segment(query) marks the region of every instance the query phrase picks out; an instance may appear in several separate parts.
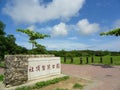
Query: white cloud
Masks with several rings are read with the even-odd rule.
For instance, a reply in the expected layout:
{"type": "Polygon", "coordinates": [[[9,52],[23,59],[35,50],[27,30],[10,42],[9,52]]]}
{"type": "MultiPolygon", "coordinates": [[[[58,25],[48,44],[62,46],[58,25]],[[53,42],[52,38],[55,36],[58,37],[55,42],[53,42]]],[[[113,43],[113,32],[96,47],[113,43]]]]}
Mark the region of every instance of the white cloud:
{"type": "MultiPolygon", "coordinates": [[[[57,36],[67,36],[69,34],[73,35],[79,31],[79,33],[85,35],[89,35],[95,33],[100,29],[99,24],[95,23],[89,23],[87,19],[81,19],[83,20],[79,20],[77,24],[74,24],[70,25],[62,22],[58,24],[53,26],[54,27],[46,27],[38,30],[45,31],[46,31],[52,34],[50,35],[54,37],[57,36]]],[[[71,37],[73,38],[67,38],[69,39],[73,39],[71,40],[75,39],[74,40],[78,38],[76,37],[71,37]]]]}
{"type": "Polygon", "coordinates": [[[116,20],[114,23],[114,27],[116,28],[120,28],[120,19],[116,20]]]}
{"type": "Polygon", "coordinates": [[[32,25],[26,28],[29,29],[33,31],[36,30],[36,26],[34,25],[32,25]]]}
{"type": "Polygon", "coordinates": [[[43,22],[47,21],[61,18],[61,19],[65,18],[66,19],[76,15],[82,7],[85,1],[86,0],[74,0],[76,1],[72,0],[52,0],[52,2],[51,2],[46,5],[43,2],[42,4],[42,0],[10,0],[10,1],[8,0],[6,5],[3,9],[3,12],[11,17],[12,17],[13,20],[17,22],[34,23],[39,22],[43,22]]]}
{"type": "Polygon", "coordinates": [[[98,42],[102,40],[92,38],[92,39],[89,40],[93,42],[98,42]]]}
{"type": "Polygon", "coordinates": [[[66,36],[68,33],[67,27],[65,23],[61,23],[59,24],[54,26],[52,31],[52,35],[55,36],[66,36]]]}
{"type": "MultiPolygon", "coordinates": [[[[63,50],[61,49],[68,50],[84,50],[88,49],[93,50],[105,50],[116,51],[120,51],[119,47],[120,45],[120,39],[119,38],[116,40],[109,41],[104,43],[105,42],[98,43],[94,44],[96,43],[90,44],[90,45],[84,42],[76,42],[69,40],[62,40],[48,39],[41,40],[37,43],[43,44],[41,45],[47,46],[45,47],[49,50],[63,50]]],[[[28,40],[22,40],[24,41],[20,40],[22,41],[17,41],[17,44],[27,48],[30,49],[32,48],[30,47],[32,47],[30,43],[28,43],[28,40]]]]}
{"type": "Polygon", "coordinates": [[[90,46],[79,42],[75,42],[67,40],[47,40],[43,42],[41,40],[41,44],[45,46],[46,46],[47,49],[52,50],[63,50],[61,49],[68,50],[83,50],[88,48],[86,47],[90,46]]]}
{"type": "Polygon", "coordinates": [[[90,49],[97,50],[105,50],[116,51],[120,51],[119,46],[120,48],[120,39],[118,37],[118,40],[114,40],[106,42],[102,42],[101,44],[97,44],[93,47],[90,49]]]}
{"type": "Polygon", "coordinates": [[[88,35],[96,32],[100,29],[99,24],[95,23],[88,23],[90,22],[86,19],[84,19],[80,20],[77,24],[78,28],[78,30],[80,33],[81,34],[88,35]]]}
{"type": "Polygon", "coordinates": [[[67,39],[73,40],[77,40],[79,38],[75,37],[70,37],[67,39]]]}
{"type": "Polygon", "coordinates": [[[19,45],[28,49],[32,49],[32,44],[28,43],[30,42],[17,41],[16,43],[19,45]]]}

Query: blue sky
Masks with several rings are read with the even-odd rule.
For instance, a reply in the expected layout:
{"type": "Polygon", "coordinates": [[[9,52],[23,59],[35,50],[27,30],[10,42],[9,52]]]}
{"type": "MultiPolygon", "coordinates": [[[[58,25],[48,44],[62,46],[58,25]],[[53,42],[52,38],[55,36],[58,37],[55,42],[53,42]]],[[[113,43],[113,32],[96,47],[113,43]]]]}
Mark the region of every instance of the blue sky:
{"type": "Polygon", "coordinates": [[[68,50],[83,50],[87,49],[92,50],[105,50],[116,51],[120,51],[120,37],[110,36],[99,36],[99,33],[102,32],[108,31],[112,29],[120,27],[120,0],[0,0],[0,20],[2,20],[6,25],[5,32],[8,34],[13,34],[16,38],[16,42],[19,46],[20,45],[29,49],[31,48],[31,44],[28,43],[28,36],[18,32],[15,30],[19,28],[23,29],[27,29],[28,28],[35,31],[46,34],[50,34],[51,36],[50,38],[46,38],[43,40],[38,40],[39,43],[45,46],[49,50],[63,50],[61,49],[68,50]]]}

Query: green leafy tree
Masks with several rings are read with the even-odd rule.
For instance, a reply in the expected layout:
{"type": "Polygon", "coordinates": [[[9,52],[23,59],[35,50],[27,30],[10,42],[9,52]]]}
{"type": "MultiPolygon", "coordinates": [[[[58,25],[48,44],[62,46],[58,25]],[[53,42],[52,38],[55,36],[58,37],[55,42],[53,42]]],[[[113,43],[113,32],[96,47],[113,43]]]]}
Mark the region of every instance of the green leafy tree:
{"type": "Polygon", "coordinates": [[[18,32],[21,32],[27,34],[29,37],[29,42],[32,43],[32,50],[33,48],[38,46],[38,43],[35,41],[38,39],[44,39],[46,37],[50,37],[50,35],[44,34],[40,34],[42,33],[32,31],[28,29],[17,29],[18,32]]]}
{"type": "Polygon", "coordinates": [[[110,31],[106,32],[104,32],[100,33],[101,37],[103,35],[109,35],[120,36],[120,28],[117,28],[110,31]]]}
{"type": "Polygon", "coordinates": [[[5,36],[4,27],[5,29],[5,25],[1,20],[0,22],[0,59],[1,61],[4,57],[4,52],[6,47],[3,42],[4,42],[5,38],[4,34],[5,36]]]}
{"type": "Polygon", "coordinates": [[[19,46],[15,43],[16,39],[14,36],[15,35],[6,35],[5,31],[4,33],[5,25],[1,20],[0,22],[0,60],[4,60],[4,55],[7,54],[15,54],[26,53],[27,51],[27,49],[23,47],[19,46]]]}
{"type": "Polygon", "coordinates": [[[4,28],[5,28],[5,24],[1,21],[0,22],[0,36],[3,35],[5,35],[4,28]]]}

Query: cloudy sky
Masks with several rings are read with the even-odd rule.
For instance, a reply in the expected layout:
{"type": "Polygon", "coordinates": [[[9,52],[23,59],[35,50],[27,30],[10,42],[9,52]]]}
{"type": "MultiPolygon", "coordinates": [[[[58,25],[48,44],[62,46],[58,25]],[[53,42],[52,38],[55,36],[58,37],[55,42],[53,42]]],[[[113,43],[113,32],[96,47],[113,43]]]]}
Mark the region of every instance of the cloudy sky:
{"type": "Polygon", "coordinates": [[[46,38],[43,40],[38,40],[39,43],[45,46],[49,50],[63,50],[61,49],[68,50],[83,50],[87,49],[92,50],[105,50],[116,51],[120,51],[120,37],[110,36],[100,36],[99,33],[102,32],[111,30],[111,29],[120,27],[120,0],[0,0],[0,20],[4,22],[6,25],[5,32],[8,34],[13,34],[16,38],[16,43],[29,49],[31,48],[31,44],[28,43],[28,36],[25,35],[15,31],[19,28],[24,29],[30,29],[44,34],[48,34],[52,36],[50,38],[46,38]]]}

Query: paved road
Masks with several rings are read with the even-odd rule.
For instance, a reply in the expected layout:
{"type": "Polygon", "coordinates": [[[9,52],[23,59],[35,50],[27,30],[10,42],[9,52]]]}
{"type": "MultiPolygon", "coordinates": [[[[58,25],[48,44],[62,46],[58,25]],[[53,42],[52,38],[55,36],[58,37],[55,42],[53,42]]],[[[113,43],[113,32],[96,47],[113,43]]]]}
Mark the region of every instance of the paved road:
{"type": "Polygon", "coordinates": [[[62,73],[72,76],[75,76],[76,77],[88,79],[93,81],[93,83],[87,84],[89,85],[85,86],[84,90],[120,90],[120,66],[113,66],[97,65],[74,65],[62,64],[62,73]]]}

